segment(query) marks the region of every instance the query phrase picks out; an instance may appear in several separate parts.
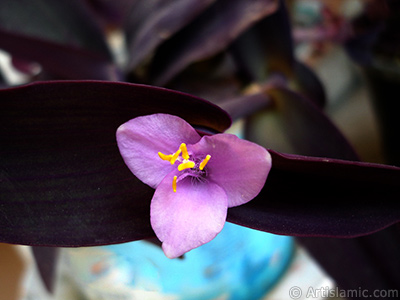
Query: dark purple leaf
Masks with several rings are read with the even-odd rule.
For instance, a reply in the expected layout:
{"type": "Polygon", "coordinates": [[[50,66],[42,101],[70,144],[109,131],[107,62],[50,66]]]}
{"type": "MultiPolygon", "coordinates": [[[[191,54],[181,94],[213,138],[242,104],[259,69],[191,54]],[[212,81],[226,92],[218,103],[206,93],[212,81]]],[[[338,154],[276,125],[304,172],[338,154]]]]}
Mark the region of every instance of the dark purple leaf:
{"type": "Polygon", "coordinates": [[[378,121],[383,141],[385,160],[388,163],[400,166],[400,149],[399,134],[400,122],[398,114],[400,109],[400,103],[398,100],[400,95],[399,91],[400,75],[400,68],[396,66],[396,59],[388,60],[387,64],[378,64],[363,68],[368,82],[368,87],[371,93],[372,98],[375,111],[378,121]]]}
{"type": "Polygon", "coordinates": [[[279,87],[277,88],[271,88],[266,91],[274,103],[273,107],[255,114],[247,119],[246,130],[246,138],[261,145],[281,152],[320,157],[326,157],[353,160],[359,160],[353,149],[344,137],[320,109],[310,101],[299,94],[293,92],[285,88],[279,87]]]}
{"type": "Polygon", "coordinates": [[[326,96],[324,88],[320,80],[313,71],[306,65],[300,62],[296,62],[294,69],[294,75],[293,80],[295,85],[296,85],[295,89],[305,96],[306,98],[310,100],[316,105],[322,109],[326,103],[326,96]]]}
{"type": "Polygon", "coordinates": [[[299,238],[297,239],[313,256],[329,275],[333,277],[340,288],[348,293],[350,299],[388,299],[398,299],[399,295],[400,279],[400,261],[399,257],[400,249],[400,228],[398,224],[370,235],[352,239],[314,238],[299,238]],[[353,297],[351,297],[350,291],[356,291],[359,293],[353,293],[353,297]]]}
{"type": "Polygon", "coordinates": [[[85,1],[77,0],[60,0],[56,1],[50,0],[2,0],[0,3],[0,28],[11,33],[19,34],[52,42],[89,50],[111,59],[111,55],[105,42],[103,34],[88,8],[85,1]]]}
{"type": "Polygon", "coordinates": [[[217,104],[226,111],[231,116],[232,120],[236,120],[241,118],[245,118],[249,117],[258,112],[263,110],[274,109],[275,104],[272,98],[268,95],[266,91],[272,88],[276,88],[280,86],[284,88],[287,84],[286,78],[279,74],[275,74],[270,76],[268,81],[264,82],[263,84],[259,84],[255,83],[248,86],[246,90],[242,91],[242,95],[225,99],[225,101],[221,101],[217,104]]]}
{"type": "MultiPolygon", "coordinates": [[[[220,110],[214,106],[188,95],[159,88],[128,84],[105,82],[49,82],[29,85],[0,91],[0,137],[2,141],[0,152],[0,238],[1,242],[54,246],[85,246],[124,242],[153,236],[149,220],[149,203],[154,191],[136,179],[123,163],[115,142],[115,129],[127,120],[139,115],[161,112],[179,115],[193,124],[221,131],[229,125],[229,118],[220,110]]],[[[265,187],[257,198],[243,206],[230,209],[229,221],[266,231],[292,235],[343,236],[356,236],[375,231],[394,223],[400,219],[399,198],[400,169],[381,165],[285,155],[271,151],[273,158],[273,167],[265,187]]]]}
{"type": "Polygon", "coordinates": [[[32,76],[36,75],[40,70],[39,71],[40,68],[37,63],[33,62],[28,60],[22,59],[14,55],[14,56],[11,57],[11,62],[13,67],[20,72],[32,76]]]}
{"type": "Polygon", "coordinates": [[[149,218],[149,205],[153,190],[135,178],[125,165],[119,153],[115,138],[116,127],[137,116],[160,112],[178,115],[194,125],[208,128],[214,131],[224,131],[230,124],[230,117],[217,107],[199,98],[165,89],[133,84],[91,81],[76,81],[36,83],[16,88],[0,90],[0,137],[2,146],[0,152],[0,242],[49,246],[87,246],[131,241],[152,236],[149,218]]]}
{"type": "Polygon", "coordinates": [[[220,104],[223,109],[228,112],[232,119],[232,120],[236,120],[240,118],[246,117],[260,110],[273,106],[273,102],[269,96],[263,93],[254,94],[246,95],[229,100],[220,104]]]}
{"type": "Polygon", "coordinates": [[[268,76],[271,72],[277,72],[282,73],[289,77],[293,76],[294,59],[292,35],[292,31],[288,13],[285,3],[285,1],[279,0],[279,7],[276,12],[264,18],[251,27],[241,35],[232,45],[232,52],[237,62],[243,77],[249,82],[266,80],[268,76]]]}
{"type": "Polygon", "coordinates": [[[368,80],[367,86],[371,92],[374,106],[379,123],[384,146],[386,163],[400,165],[400,145],[398,137],[399,120],[398,115],[400,104],[398,100],[400,77],[400,68],[398,62],[400,43],[400,37],[399,33],[400,23],[400,3],[397,1],[374,1],[370,3],[370,9],[356,21],[354,25],[356,32],[354,38],[347,43],[347,49],[352,57],[357,63],[361,64],[368,80]]]}
{"type": "Polygon", "coordinates": [[[371,49],[373,44],[376,40],[378,35],[382,30],[381,24],[379,24],[365,32],[357,34],[349,39],[345,42],[344,46],[349,56],[357,63],[361,65],[367,65],[371,64],[372,60],[372,56],[371,49]]]}
{"type": "Polygon", "coordinates": [[[55,284],[57,264],[59,255],[59,248],[53,247],[32,247],[32,251],[39,273],[44,284],[48,292],[53,293],[55,284]]]}
{"type": "Polygon", "coordinates": [[[364,65],[370,65],[374,59],[374,52],[377,52],[381,55],[387,55],[397,57],[400,41],[398,33],[399,23],[400,6],[398,1],[384,0],[386,1],[370,1],[365,4],[363,13],[353,20],[352,25],[352,30],[353,36],[348,39],[345,44],[346,49],[352,59],[359,64],[364,65]]]}
{"type": "Polygon", "coordinates": [[[59,78],[68,79],[93,79],[118,80],[121,76],[116,68],[108,58],[97,53],[81,49],[29,37],[8,32],[0,29],[0,49],[8,51],[11,55],[15,55],[19,58],[21,58],[39,63],[44,70],[59,78]]]}
{"type": "Polygon", "coordinates": [[[317,158],[283,154],[271,151],[272,159],[272,169],[265,186],[259,195],[247,204],[229,210],[228,220],[241,225],[278,234],[297,236],[354,237],[372,233],[400,221],[400,168],[368,163],[353,162],[323,158],[317,158]]]}
{"type": "Polygon", "coordinates": [[[155,1],[141,0],[137,0],[134,6],[128,22],[125,26],[127,33],[130,57],[128,69],[130,70],[134,68],[148,55],[152,53],[157,46],[169,38],[175,33],[190,22],[208,7],[208,6],[216,0],[159,0],[155,1]]]}
{"type": "Polygon", "coordinates": [[[281,1],[279,8],[275,13],[265,18],[257,23],[240,36],[231,46],[231,51],[239,68],[242,79],[246,82],[262,82],[271,76],[271,73],[285,74],[288,79],[294,81],[294,88],[305,95],[317,105],[323,107],[325,103],[325,93],[320,81],[314,73],[305,65],[299,62],[295,61],[290,18],[284,1],[281,1]]]}
{"type": "Polygon", "coordinates": [[[2,89],[3,85],[5,85],[5,80],[3,76],[2,70],[0,70],[0,86],[2,89]]]}
{"type": "Polygon", "coordinates": [[[208,58],[216,54],[225,48],[239,35],[253,24],[262,18],[274,12],[277,8],[278,0],[219,0],[190,24],[162,45],[158,50],[152,65],[156,84],[161,85],[165,84],[186,67],[193,62],[208,58]]]}
{"type": "Polygon", "coordinates": [[[138,0],[117,0],[119,1],[111,0],[86,0],[90,7],[101,20],[106,26],[110,24],[114,26],[120,27],[123,25],[131,11],[132,7],[138,0]]]}
{"type": "Polygon", "coordinates": [[[386,8],[386,12],[383,29],[379,34],[377,39],[374,44],[372,50],[374,54],[379,59],[392,59],[396,60],[398,58],[400,45],[400,36],[399,34],[400,22],[399,18],[400,14],[400,1],[387,0],[385,4],[382,5],[386,8]]]}
{"type": "Polygon", "coordinates": [[[212,57],[212,58],[195,63],[191,65],[178,75],[168,84],[168,88],[185,92],[208,100],[218,105],[226,100],[242,95],[243,85],[239,80],[236,75],[237,70],[231,57],[231,56],[226,53],[219,53],[221,54],[212,57]]]}

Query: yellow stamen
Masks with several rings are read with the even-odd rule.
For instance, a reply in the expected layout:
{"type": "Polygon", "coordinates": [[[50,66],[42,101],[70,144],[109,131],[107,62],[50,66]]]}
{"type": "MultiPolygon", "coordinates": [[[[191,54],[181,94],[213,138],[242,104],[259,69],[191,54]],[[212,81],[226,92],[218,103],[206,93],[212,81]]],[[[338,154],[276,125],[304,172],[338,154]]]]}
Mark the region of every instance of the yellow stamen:
{"type": "Polygon", "coordinates": [[[181,163],[178,167],[178,171],[181,171],[185,169],[192,168],[196,165],[195,164],[193,161],[185,161],[181,163]]]}
{"type": "Polygon", "coordinates": [[[172,155],[166,155],[160,152],[158,152],[159,157],[163,160],[165,160],[170,161],[172,157],[172,155]]]}
{"type": "Polygon", "coordinates": [[[181,152],[181,149],[178,149],[172,156],[170,160],[171,165],[173,165],[179,156],[181,152]]]}
{"type": "Polygon", "coordinates": [[[172,165],[173,165],[179,156],[181,152],[181,151],[179,148],[174,154],[166,155],[160,152],[158,152],[159,157],[163,160],[169,161],[171,164],[172,165]]]}
{"type": "MultiPolygon", "coordinates": [[[[190,157],[185,143],[182,143],[179,148],[175,153],[167,155],[160,152],[158,152],[159,157],[163,160],[168,161],[173,165],[177,160],[181,163],[178,166],[178,171],[181,171],[187,169],[191,169],[196,167],[196,163],[193,161],[189,160],[190,157]],[[182,159],[178,157],[182,154],[182,159]]],[[[199,165],[199,170],[203,170],[209,161],[211,157],[211,155],[207,155],[199,165]]],[[[176,192],[177,188],[177,176],[173,177],[172,185],[173,191],[176,192]]],[[[197,172],[196,170],[193,172],[197,172]]]]}
{"type": "Polygon", "coordinates": [[[173,191],[176,192],[177,188],[177,176],[174,176],[172,184],[173,191]]]}
{"type": "Polygon", "coordinates": [[[183,143],[179,146],[181,147],[179,148],[182,152],[182,158],[186,160],[190,159],[189,158],[189,156],[186,145],[187,144],[183,143]]]}
{"type": "Polygon", "coordinates": [[[212,157],[209,155],[207,155],[204,160],[200,163],[199,168],[201,170],[203,170],[206,165],[210,159],[212,157]]]}

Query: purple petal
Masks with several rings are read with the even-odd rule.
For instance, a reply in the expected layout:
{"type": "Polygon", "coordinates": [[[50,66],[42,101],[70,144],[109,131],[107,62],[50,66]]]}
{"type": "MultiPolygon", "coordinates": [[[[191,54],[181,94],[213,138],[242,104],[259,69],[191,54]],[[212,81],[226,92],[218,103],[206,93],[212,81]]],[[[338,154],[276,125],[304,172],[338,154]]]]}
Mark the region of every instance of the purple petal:
{"type": "Polygon", "coordinates": [[[117,141],[120,152],[125,162],[134,175],[143,182],[154,188],[156,188],[167,174],[176,169],[176,165],[171,165],[168,161],[164,161],[159,157],[158,152],[168,155],[177,151],[182,143],[193,144],[199,141],[200,137],[190,124],[178,117],[166,114],[154,114],[152,115],[138,117],[127,122],[120,126],[117,131],[117,141]]]}
{"type": "Polygon", "coordinates": [[[163,243],[163,250],[167,257],[172,258],[178,257],[185,253],[210,241],[222,230],[226,219],[227,211],[227,196],[223,189],[213,182],[200,183],[194,184],[189,177],[177,182],[177,191],[173,193],[172,186],[172,179],[176,172],[171,172],[161,183],[157,188],[151,203],[151,221],[152,227],[158,237],[163,243]]]}
{"type": "Polygon", "coordinates": [[[211,158],[207,166],[208,178],[223,188],[227,194],[230,207],[238,206],[247,202],[254,198],[260,192],[264,185],[269,172],[271,168],[271,157],[266,149],[258,145],[248,141],[240,139],[234,135],[228,134],[219,134],[212,136],[205,136],[195,145],[191,149],[196,153],[210,154],[211,158]]]}

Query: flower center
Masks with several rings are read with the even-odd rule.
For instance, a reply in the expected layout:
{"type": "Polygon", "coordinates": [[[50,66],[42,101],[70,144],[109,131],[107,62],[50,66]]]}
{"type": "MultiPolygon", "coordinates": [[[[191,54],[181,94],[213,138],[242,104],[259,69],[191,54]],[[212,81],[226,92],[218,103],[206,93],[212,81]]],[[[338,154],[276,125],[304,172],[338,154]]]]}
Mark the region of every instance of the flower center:
{"type": "MultiPolygon", "coordinates": [[[[187,147],[185,143],[182,143],[179,148],[176,152],[172,154],[166,155],[160,152],[157,153],[162,160],[169,161],[173,166],[177,160],[180,164],[178,166],[178,171],[191,170],[189,174],[193,176],[198,177],[204,176],[205,172],[204,169],[211,157],[208,153],[205,158],[200,160],[190,156],[187,150],[187,147]]],[[[178,176],[174,176],[172,184],[173,191],[176,192],[176,187],[178,176]]]]}

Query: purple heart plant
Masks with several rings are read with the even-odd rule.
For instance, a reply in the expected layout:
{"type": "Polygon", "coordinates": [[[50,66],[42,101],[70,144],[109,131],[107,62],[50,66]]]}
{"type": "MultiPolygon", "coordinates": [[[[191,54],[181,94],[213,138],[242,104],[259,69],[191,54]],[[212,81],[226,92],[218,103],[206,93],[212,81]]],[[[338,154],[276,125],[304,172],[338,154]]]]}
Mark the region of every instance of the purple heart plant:
{"type": "Polygon", "coordinates": [[[264,185],[271,167],[271,157],[266,149],[258,145],[229,134],[219,134],[201,137],[192,126],[179,117],[163,114],[155,114],[135,118],[120,126],[117,131],[117,139],[119,148],[124,161],[135,176],[155,190],[151,203],[150,218],[152,227],[162,244],[163,249],[166,255],[171,258],[178,257],[190,250],[210,241],[222,230],[226,219],[228,208],[244,204],[253,199],[260,192],[264,185]]]}
{"type": "MultiPolygon", "coordinates": [[[[340,15],[328,5],[341,5],[348,1],[318,1],[322,10],[304,27],[296,14],[301,1],[267,0],[112,0],[1,0],[0,8],[0,54],[10,59],[0,66],[0,243],[31,245],[45,284],[51,289],[58,247],[79,247],[114,244],[158,237],[167,256],[176,257],[207,242],[217,235],[226,221],[263,231],[297,237],[343,289],[400,289],[399,263],[400,179],[398,134],[399,88],[399,43],[398,35],[400,6],[397,1],[381,0],[364,1],[355,17],[340,15]],[[294,55],[304,42],[318,53],[333,46],[345,48],[353,60],[362,65],[369,81],[364,86],[371,89],[385,147],[384,159],[363,159],[369,147],[346,138],[324,111],[328,103],[322,83],[307,60],[294,55]],[[224,133],[234,120],[243,123],[243,139],[224,133]],[[8,69],[23,75],[15,87],[8,69]]],[[[369,145],[375,146],[368,131],[365,137],[369,145]]]]}

